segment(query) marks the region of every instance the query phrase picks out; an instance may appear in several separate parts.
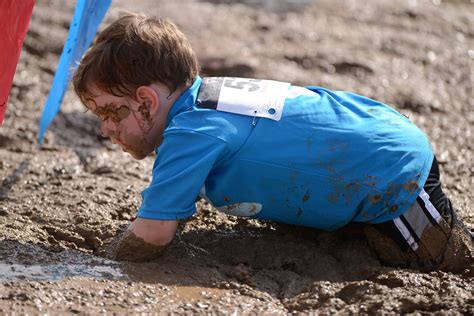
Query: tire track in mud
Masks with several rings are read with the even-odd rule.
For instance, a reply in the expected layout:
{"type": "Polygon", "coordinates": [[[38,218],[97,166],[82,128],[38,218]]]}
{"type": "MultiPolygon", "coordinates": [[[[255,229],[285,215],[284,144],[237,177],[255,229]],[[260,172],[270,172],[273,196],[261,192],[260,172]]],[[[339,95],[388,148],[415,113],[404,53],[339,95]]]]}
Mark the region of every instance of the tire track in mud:
{"type": "Polygon", "coordinates": [[[9,192],[12,188],[22,177],[24,173],[28,170],[30,162],[29,160],[23,160],[13,172],[11,172],[8,176],[4,178],[1,184],[0,191],[0,201],[5,199],[8,198],[8,194],[9,192]]]}

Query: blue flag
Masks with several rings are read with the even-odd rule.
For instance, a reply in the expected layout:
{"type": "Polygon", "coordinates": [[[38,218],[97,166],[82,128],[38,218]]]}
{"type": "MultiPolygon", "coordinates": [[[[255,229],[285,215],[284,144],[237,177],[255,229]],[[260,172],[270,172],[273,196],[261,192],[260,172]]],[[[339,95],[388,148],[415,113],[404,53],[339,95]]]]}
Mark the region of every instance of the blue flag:
{"type": "Polygon", "coordinates": [[[41,144],[44,134],[54,119],[58,111],[72,75],[84,53],[88,48],[95,35],[100,24],[112,0],[78,0],[65,45],[61,54],[50,92],[42,113],[38,138],[39,145],[41,144]]]}

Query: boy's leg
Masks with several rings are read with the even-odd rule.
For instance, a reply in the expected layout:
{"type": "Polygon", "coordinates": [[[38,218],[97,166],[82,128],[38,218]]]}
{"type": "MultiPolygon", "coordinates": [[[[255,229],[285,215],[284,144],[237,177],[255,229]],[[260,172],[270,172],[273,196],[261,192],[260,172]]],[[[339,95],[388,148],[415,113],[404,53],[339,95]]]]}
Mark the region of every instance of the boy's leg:
{"type": "Polygon", "coordinates": [[[420,194],[411,208],[399,217],[385,223],[369,225],[364,228],[369,244],[377,253],[382,262],[388,265],[418,268],[426,271],[438,269],[460,273],[467,269],[472,271],[473,259],[472,237],[468,230],[458,218],[450,200],[446,196],[442,190],[439,174],[439,168],[435,158],[428,178],[420,194]]]}

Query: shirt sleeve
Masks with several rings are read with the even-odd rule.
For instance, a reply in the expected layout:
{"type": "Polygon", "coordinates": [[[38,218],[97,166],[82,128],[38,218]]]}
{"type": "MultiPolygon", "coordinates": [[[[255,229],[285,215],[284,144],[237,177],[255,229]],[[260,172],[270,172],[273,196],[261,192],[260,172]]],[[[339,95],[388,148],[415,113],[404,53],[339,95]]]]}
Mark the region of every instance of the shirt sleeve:
{"type": "Polygon", "coordinates": [[[142,193],[143,200],[138,212],[138,217],[143,218],[163,220],[174,220],[187,218],[195,214],[195,200],[208,175],[212,169],[223,157],[227,146],[223,140],[200,132],[175,130],[165,133],[163,142],[158,149],[158,153],[153,168],[153,175],[151,183],[142,193]]]}

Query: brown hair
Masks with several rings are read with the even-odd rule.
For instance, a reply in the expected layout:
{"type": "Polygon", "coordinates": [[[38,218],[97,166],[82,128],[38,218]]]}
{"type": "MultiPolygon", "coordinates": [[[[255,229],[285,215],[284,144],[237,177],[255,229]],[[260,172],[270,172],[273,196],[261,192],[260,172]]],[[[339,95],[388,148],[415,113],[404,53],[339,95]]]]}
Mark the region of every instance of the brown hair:
{"type": "Polygon", "coordinates": [[[135,90],[140,86],[158,82],[165,84],[172,91],[180,87],[191,85],[198,73],[198,64],[196,56],[185,36],[172,22],[135,13],[125,12],[115,21],[100,33],[82,59],[73,77],[73,83],[75,91],[84,104],[87,97],[91,97],[90,84],[96,85],[100,90],[118,96],[128,96],[135,98],[135,90]]]}

